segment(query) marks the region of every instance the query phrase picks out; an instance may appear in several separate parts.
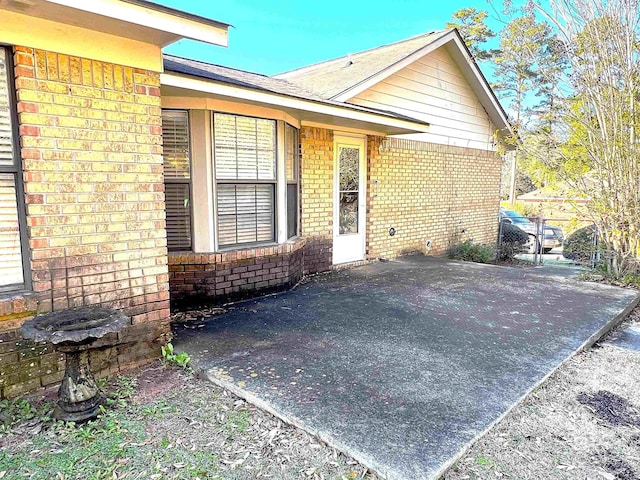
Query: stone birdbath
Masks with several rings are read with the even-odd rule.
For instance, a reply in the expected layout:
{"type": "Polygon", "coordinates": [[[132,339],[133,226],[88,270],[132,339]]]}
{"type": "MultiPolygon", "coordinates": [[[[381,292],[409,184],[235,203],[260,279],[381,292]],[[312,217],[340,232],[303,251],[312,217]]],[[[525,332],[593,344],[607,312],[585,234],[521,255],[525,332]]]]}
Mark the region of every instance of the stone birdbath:
{"type": "Polygon", "coordinates": [[[24,323],[22,333],[25,338],[37,342],[49,342],[56,346],[58,350],[65,354],[66,362],[64,378],[58,392],[59,398],[54,415],[58,420],[79,422],[96,417],[99,413],[102,397],[96,381],[89,364],[89,353],[96,340],[110,333],[118,332],[131,323],[129,317],[122,312],[100,307],[81,307],[81,308],[59,311],[38,316],[24,323]]]}

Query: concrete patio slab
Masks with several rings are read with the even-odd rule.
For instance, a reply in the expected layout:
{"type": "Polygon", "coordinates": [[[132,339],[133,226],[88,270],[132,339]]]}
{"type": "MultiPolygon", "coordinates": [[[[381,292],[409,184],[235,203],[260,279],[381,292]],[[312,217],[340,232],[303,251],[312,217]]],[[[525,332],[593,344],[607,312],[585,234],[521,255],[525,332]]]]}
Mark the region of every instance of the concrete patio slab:
{"type": "Polygon", "coordinates": [[[291,422],[315,434],[390,479],[424,479],[437,477],[477,438],[574,352],[597,339],[638,302],[636,291],[577,281],[574,270],[560,267],[507,268],[418,256],[395,262],[373,264],[317,277],[290,292],[243,303],[207,322],[176,328],[175,348],[189,352],[197,368],[205,370],[209,378],[291,422]]]}

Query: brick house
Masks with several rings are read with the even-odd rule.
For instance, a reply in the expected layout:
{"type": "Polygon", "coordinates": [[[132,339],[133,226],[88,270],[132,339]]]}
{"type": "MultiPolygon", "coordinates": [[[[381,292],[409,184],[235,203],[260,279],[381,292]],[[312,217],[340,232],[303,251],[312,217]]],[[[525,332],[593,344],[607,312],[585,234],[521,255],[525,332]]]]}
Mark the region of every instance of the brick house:
{"type": "Polygon", "coordinates": [[[124,310],[133,319],[130,327],[96,351],[91,365],[101,375],[146,362],[159,355],[159,344],[169,338],[169,303],[220,302],[290,287],[305,273],[321,272],[343,264],[397,256],[407,252],[442,253],[452,238],[470,237],[483,242],[495,241],[501,164],[494,143],[510,129],[504,113],[455,30],[430,34],[272,77],[161,54],[161,48],[184,37],[226,47],[228,25],[140,0],[28,0],[9,0],[0,4],[3,26],[0,30],[0,393],[2,399],[60,381],[62,360],[48,345],[33,345],[20,338],[19,325],[36,314],[85,305],[102,305],[124,310]]]}

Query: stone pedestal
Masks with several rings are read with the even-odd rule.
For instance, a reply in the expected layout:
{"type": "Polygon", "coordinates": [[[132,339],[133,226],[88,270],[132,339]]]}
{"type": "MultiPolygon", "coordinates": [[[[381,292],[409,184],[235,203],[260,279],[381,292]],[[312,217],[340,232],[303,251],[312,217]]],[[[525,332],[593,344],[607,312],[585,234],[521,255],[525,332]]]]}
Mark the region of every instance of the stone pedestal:
{"type": "Polygon", "coordinates": [[[57,346],[58,350],[64,353],[66,358],[65,374],[58,392],[59,396],[58,405],[54,413],[55,417],[60,420],[78,422],[96,417],[100,411],[102,396],[89,364],[89,353],[95,341],[110,333],[118,332],[131,322],[124,313],[99,307],[83,307],[78,309],[60,311],[38,316],[23,325],[22,332],[24,337],[37,342],[50,342],[57,346]]]}

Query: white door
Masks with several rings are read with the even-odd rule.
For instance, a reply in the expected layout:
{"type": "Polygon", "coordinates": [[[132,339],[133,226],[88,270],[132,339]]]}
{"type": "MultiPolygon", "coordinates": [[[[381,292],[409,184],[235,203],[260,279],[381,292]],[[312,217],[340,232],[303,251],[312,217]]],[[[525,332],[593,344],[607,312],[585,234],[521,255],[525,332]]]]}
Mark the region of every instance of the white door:
{"type": "Polygon", "coordinates": [[[365,138],[335,135],[334,140],[335,161],[334,166],[334,201],[333,264],[363,260],[365,255],[366,201],[366,153],[365,138]]]}

